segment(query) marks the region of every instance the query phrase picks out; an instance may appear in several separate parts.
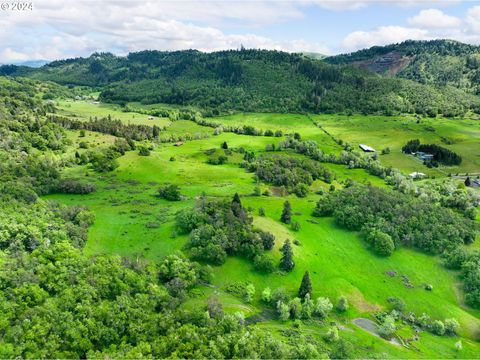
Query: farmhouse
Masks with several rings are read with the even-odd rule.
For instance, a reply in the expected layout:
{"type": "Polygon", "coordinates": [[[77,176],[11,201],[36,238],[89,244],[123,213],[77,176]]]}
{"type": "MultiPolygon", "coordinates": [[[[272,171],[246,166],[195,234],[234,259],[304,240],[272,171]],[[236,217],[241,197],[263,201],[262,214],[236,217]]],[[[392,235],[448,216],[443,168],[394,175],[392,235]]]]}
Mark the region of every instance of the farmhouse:
{"type": "Polygon", "coordinates": [[[415,179],[420,179],[426,177],[426,174],[419,172],[414,172],[409,174],[410,178],[415,179]]]}
{"type": "Polygon", "coordinates": [[[375,152],[376,150],[369,146],[364,144],[360,144],[359,147],[365,152],[375,152]]]}

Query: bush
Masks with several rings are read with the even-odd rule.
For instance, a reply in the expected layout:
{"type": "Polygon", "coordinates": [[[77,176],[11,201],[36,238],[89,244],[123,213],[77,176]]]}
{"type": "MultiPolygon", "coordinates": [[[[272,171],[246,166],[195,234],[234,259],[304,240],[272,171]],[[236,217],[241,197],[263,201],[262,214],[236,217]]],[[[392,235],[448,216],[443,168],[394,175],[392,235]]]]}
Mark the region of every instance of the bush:
{"type": "Polygon", "coordinates": [[[83,182],[73,179],[65,179],[60,181],[57,187],[57,191],[61,193],[72,194],[88,194],[96,191],[96,185],[93,183],[87,183],[83,182]]]}
{"type": "Polygon", "coordinates": [[[343,312],[347,311],[349,307],[348,300],[345,296],[340,296],[340,297],[338,300],[336,308],[338,312],[343,312]]]}
{"type": "Polygon", "coordinates": [[[268,232],[262,231],[260,231],[259,234],[263,244],[264,249],[267,250],[271,250],[273,247],[275,243],[275,236],[272,234],[268,232]]]}
{"type": "Polygon", "coordinates": [[[139,148],[139,155],[142,156],[149,156],[151,152],[150,151],[147,147],[143,146],[142,146],[140,147],[139,148]]]}
{"type": "Polygon", "coordinates": [[[393,335],[396,329],[395,323],[395,319],[391,316],[387,315],[384,320],[382,324],[379,326],[378,331],[381,336],[388,339],[389,338],[393,335]]]}
{"type": "Polygon", "coordinates": [[[455,318],[451,318],[449,319],[445,319],[444,323],[445,329],[445,333],[449,334],[450,335],[455,335],[457,332],[460,326],[458,322],[455,318]]]}
{"type": "Polygon", "coordinates": [[[445,326],[443,322],[439,320],[435,320],[432,324],[432,332],[437,335],[441,336],[445,334],[445,326]]]}
{"type": "Polygon", "coordinates": [[[272,273],[274,270],[275,266],[272,258],[269,256],[265,254],[260,254],[255,256],[254,261],[254,266],[255,270],[266,273],[272,273]]]}
{"type": "Polygon", "coordinates": [[[366,240],[371,246],[374,251],[378,254],[382,256],[388,256],[392,255],[395,248],[394,243],[391,237],[387,234],[383,232],[376,229],[372,229],[367,233],[366,240]]]}
{"type": "Polygon", "coordinates": [[[179,186],[175,184],[166,184],[158,189],[158,193],[159,197],[169,201],[180,201],[181,199],[181,195],[179,186]]]}
{"type": "Polygon", "coordinates": [[[333,305],[329,299],[324,297],[318,297],[316,301],[314,312],[314,314],[322,318],[326,318],[331,310],[333,309],[333,305]]]}
{"type": "Polygon", "coordinates": [[[291,226],[292,230],[295,231],[299,231],[301,227],[300,223],[297,221],[292,221],[291,226]]]}
{"type": "Polygon", "coordinates": [[[270,288],[268,287],[266,287],[262,292],[261,297],[262,301],[266,303],[266,304],[270,304],[272,300],[272,293],[270,288]]]}
{"type": "Polygon", "coordinates": [[[307,196],[308,195],[309,189],[308,185],[307,185],[303,183],[299,183],[294,187],[293,191],[296,195],[298,197],[302,198],[307,196]]]}

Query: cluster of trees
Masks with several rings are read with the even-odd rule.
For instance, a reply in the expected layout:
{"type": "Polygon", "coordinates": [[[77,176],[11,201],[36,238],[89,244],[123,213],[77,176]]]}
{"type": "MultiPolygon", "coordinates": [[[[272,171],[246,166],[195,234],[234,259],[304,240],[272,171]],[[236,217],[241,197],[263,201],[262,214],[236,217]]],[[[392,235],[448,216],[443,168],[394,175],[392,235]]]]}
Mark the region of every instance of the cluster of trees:
{"type": "Polygon", "coordinates": [[[476,251],[470,252],[461,248],[457,248],[444,254],[444,263],[446,267],[451,269],[460,270],[461,277],[464,285],[463,287],[465,294],[465,302],[469,305],[475,308],[480,308],[480,252],[476,251]]]}
{"type": "Polygon", "coordinates": [[[155,125],[153,126],[133,124],[126,124],[121,121],[116,119],[112,119],[110,115],[106,117],[100,118],[95,117],[88,120],[90,121],[82,121],[66,117],[54,115],[50,115],[48,120],[61,126],[66,129],[81,130],[79,129],[98,132],[115,136],[139,141],[144,140],[152,140],[158,138],[163,129],[155,125]]]}
{"type": "MultiPolygon", "coordinates": [[[[268,287],[263,290],[261,296],[262,302],[275,308],[279,319],[285,321],[289,319],[296,320],[308,320],[315,317],[321,320],[326,320],[333,309],[340,313],[347,311],[349,307],[347,297],[341,296],[338,300],[335,306],[328,297],[319,297],[314,301],[312,298],[312,285],[308,270],[304,275],[298,291],[298,296],[292,298],[284,288],[278,288],[273,291],[268,287]]],[[[327,340],[334,342],[339,340],[338,331],[335,336],[328,335],[327,340]]]]}
{"type": "Polygon", "coordinates": [[[433,159],[435,162],[449,166],[460,165],[462,161],[462,157],[454,152],[450,150],[435,144],[421,144],[419,139],[415,139],[407,142],[407,144],[402,147],[402,152],[409,154],[419,152],[424,152],[433,155],[433,159]]]}
{"type": "Polygon", "coordinates": [[[332,180],[332,175],[330,171],[318,163],[309,159],[274,154],[276,155],[266,155],[259,157],[256,161],[252,162],[247,165],[248,170],[254,172],[259,179],[277,186],[283,186],[300,197],[305,197],[309,190],[308,186],[312,184],[314,180],[321,179],[329,184],[332,180]]]}
{"type": "Polygon", "coordinates": [[[274,241],[273,235],[254,228],[252,224],[252,220],[247,211],[242,205],[239,195],[235,194],[231,201],[217,200],[209,200],[203,197],[199,200],[194,208],[180,211],[177,215],[176,220],[177,228],[180,233],[191,234],[188,248],[193,258],[219,265],[225,262],[227,255],[241,255],[253,260],[256,256],[263,255],[264,250],[269,250],[273,247],[274,241]]]}
{"type": "Polygon", "coordinates": [[[449,249],[474,242],[476,229],[473,221],[439,205],[425,202],[418,198],[393,191],[369,186],[356,185],[326,195],[319,200],[313,214],[317,216],[333,216],[342,225],[352,230],[362,230],[374,250],[383,255],[389,255],[393,251],[392,247],[406,246],[413,247],[432,254],[437,254],[449,249]]]}
{"type": "Polygon", "coordinates": [[[430,332],[436,335],[441,336],[445,335],[450,336],[456,335],[460,327],[460,325],[455,318],[448,318],[444,320],[434,320],[426,313],[418,315],[411,311],[408,311],[405,303],[402,299],[395,297],[391,297],[386,300],[389,304],[389,310],[380,311],[373,315],[379,324],[378,330],[380,335],[385,338],[390,339],[395,333],[398,327],[396,322],[400,321],[404,323],[430,332]]]}

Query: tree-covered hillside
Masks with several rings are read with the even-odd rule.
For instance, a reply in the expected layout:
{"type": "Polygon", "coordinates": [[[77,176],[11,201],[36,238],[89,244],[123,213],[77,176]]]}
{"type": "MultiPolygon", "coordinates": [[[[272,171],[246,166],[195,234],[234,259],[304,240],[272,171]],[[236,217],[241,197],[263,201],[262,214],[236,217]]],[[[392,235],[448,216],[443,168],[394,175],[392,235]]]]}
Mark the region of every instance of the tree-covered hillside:
{"type": "Polygon", "coordinates": [[[381,47],[377,46],[352,53],[330,57],[326,61],[332,64],[351,64],[384,75],[394,75],[398,77],[413,80],[422,84],[442,86],[448,85],[476,94],[480,94],[480,47],[449,40],[436,40],[432,41],[408,41],[381,47]]]}
{"type": "Polygon", "coordinates": [[[94,54],[88,58],[83,58],[55,61],[38,69],[10,66],[0,67],[0,74],[15,76],[26,76],[41,80],[49,80],[64,84],[87,85],[101,88],[102,101],[122,103],[138,101],[144,103],[163,103],[194,106],[204,110],[206,114],[234,111],[280,112],[381,113],[385,114],[412,113],[435,115],[439,113],[449,116],[461,115],[470,110],[477,111],[480,107],[480,100],[450,86],[425,86],[409,80],[384,78],[367,71],[344,65],[334,65],[299,54],[290,54],[276,51],[244,50],[204,53],[192,50],[172,52],[144,51],[121,57],[110,54],[94,54]]]}

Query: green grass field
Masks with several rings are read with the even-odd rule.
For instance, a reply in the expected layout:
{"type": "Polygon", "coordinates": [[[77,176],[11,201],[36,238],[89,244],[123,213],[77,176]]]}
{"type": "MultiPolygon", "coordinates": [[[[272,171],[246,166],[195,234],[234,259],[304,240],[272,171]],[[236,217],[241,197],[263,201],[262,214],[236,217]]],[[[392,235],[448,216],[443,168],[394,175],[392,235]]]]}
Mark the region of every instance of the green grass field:
{"type": "MultiPolygon", "coordinates": [[[[278,138],[238,135],[226,132],[214,137],[212,128],[202,127],[190,121],[175,121],[166,131],[179,135],[187,133],[208,133],[208,138],[189,141],[177,147],[170,143],[157,144],[150,157],[139,156],[137,151],[128,152],[119,159],[120,167],[108,174],[101,176],[85,166],[76,166],[66,170],[65,176],[86,179],[97,182],[97,192],[87,195],[54,194],[45,197],[67,204],[88,206],[95,214],[96,220],[90,231],[85,251],[89,254],[110,253],[156,260],[182,249],[187,240],[187,236],[177,236],[174,230],[174,216],[179,209],[193,206],[198,195],[231,198],[236,191],[241,195],[244,206],[251,207],[255,226],[276,235],[276,244],[271,253],[277,262],[280,257],[279,248],[285,239],[299,239],[300,245],[294,247],[296,266],[291,273],[262,274],[254,271],[251,263],[242,258],[230,257],[223,266],[214,268],[212,287],[196,288],[197,296],[187,302],[184,306],[203,306],[210,293],[217,293],[227,312],[243,311],[248,316],[263,312],[259,294],[265,288],[285,287],[292,295],[296,294],[304,271],[310,271],[315,297],[328,296],[334,301],[341,295],[346,295],[353,306],[345,315],[334,315],[334,320],[346,325],[341,335],[353,341],[358,358],[373,353],[385,353],[394,358],[430,358],[447,357],[480,358],[480,345],[475,341],[480,335],[480,312],[464,307],[457,273],[442,268],[439,258],[402,248],[388,258],[377,257],[367,249],[358,234],[339,228],[331,218],[312,218],[311,213],[319,197],[313,191],[330,186],[320,181],[315,182],[309,195],[302,199],[289,195],[295,220],[300,223],[301,229],[297,233],[279,222],[284,197],[252,196],[255,186],[265,189],[269,185],[256,183],[254,175],[240,167],[241,156],[234,153],[225,165],[209,165],[204,150],[217,149],[226,141],[230,149],[239,148],[263,152],[267,144],[282,140],[278,138]],[[459,337],[440,337],[422,332],[420,341],[415,343],[419,351],[391,344],[355,326],[351,321],[354,317],[369,317],[372,312],[386,308],[389,296],[402,297],[408,309],[418,314],[426,312],[436,319],[454,317],[462,324],[460,333],[464,348],[462,352],[456,353],[453,346],[459,337]],[[225,290],[229,284],[252,282],[256,289],[255,299],[250,305],[225,290]],[[155,196],[158,188],[163,183],[179,184],[184,200],[177,202],[168,202],[155,196]],[[407,276],[415,288],[406,288],[400,275],[407,276]],[[265,208],[266,217],[257,216],[259,207],[265,208]],[[426,283],[433,285],[433,292],[423,290],[426,283]],[[396,277],[387,276],[386,271],[396,271],[396,277]]],[[[314,117],[328,132],[352,144],[365,143],[380,150],[388,146],[393,150],[390,155],[380,156],[381,161],[407,172],[415,170],[427,172],[425,166],[400,152],[401,145],[413,138],[440,143],[442,136],[452,138],[456,143],[448,146],[464,156],[464,162],[456,171],[473,171],[480,168],[479,147],[480,126],[472,121],[423,120],[419,125],[413,118],[342,117],[322,115],[314,117]],[[435,131],[424,130],[426,126],[434,127],[435,131]]],[[[314,139],[324,151],[340,151],[340,147],[304,115],[256,114],[239,114],[215,119],[226,124],[253,124],[260,128],[280,129],[285,132],[299,132],[304,139],[314,139]]],[[[133,113],[123,113],[110,105],[93,105],[77,102],[61,105],[62,111],[81,118],[109,114],[124,121],[131,121],[133,113]]],[[[386,186],[384,182],[360,169],[350,169],[341,165],[325,164],[336,176],[335,186],[348,178],[378,186],[386,186]]],[[[86,138],[78,138],[78,132],[69,132],[74,152],[81,140],[96,146],[105,146],[113,141],[113,137],[87,132],[86,138]]],[[[256,325],[265,328],[281,338],[283,330],[292,328],[290,323],[267,318],[256,325]]],[[[326,332],[326,325],[308,321],[301,329],[303,333],[320,339],[326,332]]],[[[431,175],[442,175],[441,171],[431,170],[431,175]]],[[[150,124],[166,119],[158,119],[144,122],[150,124]]]]}
{"type": "Polygon", "coordinates": [[[422,119],[418,124],[416,118],[410,117],[358,116],[323,115],[313,115],[313,119],[332,135],[345,141],[357,147],[361,143],[369,145],[379,151],[387,147],[391,148],[391,153],[387,155],[381,155],[380,159],[385,165],[397,168],[406,173],[417,171],[426,173],[432,176],[444,176],[450,173],[480,172],[480,121],[474,120],[422,119]],[[463,159],[461,166],[449,167],[441,167],[437,169],[429,169],[420,161],[412,156],[401,153],[401,148],[410,140],[419,138],[422,143],[433,143],[447,148],[461,155],[463,159]]]}
{"type": "Polygon", "coordinates": [[[122,120],[122,122],[140,125],[156,125],[160,127],[169,126],[171,122],[169,119],[156,117],[151,117],[154,119],[149,119],[149,116],[140,113],[132,112],[123,112],[120,106],[111,104],[99,103],[94,101],[80,100],[59,100],[55,103],[58,109],[58,114],[63,116],[72,117],[86,122],[91,117],[96,117],[98,118],[110,116],[114,119],[122,120]]]}

